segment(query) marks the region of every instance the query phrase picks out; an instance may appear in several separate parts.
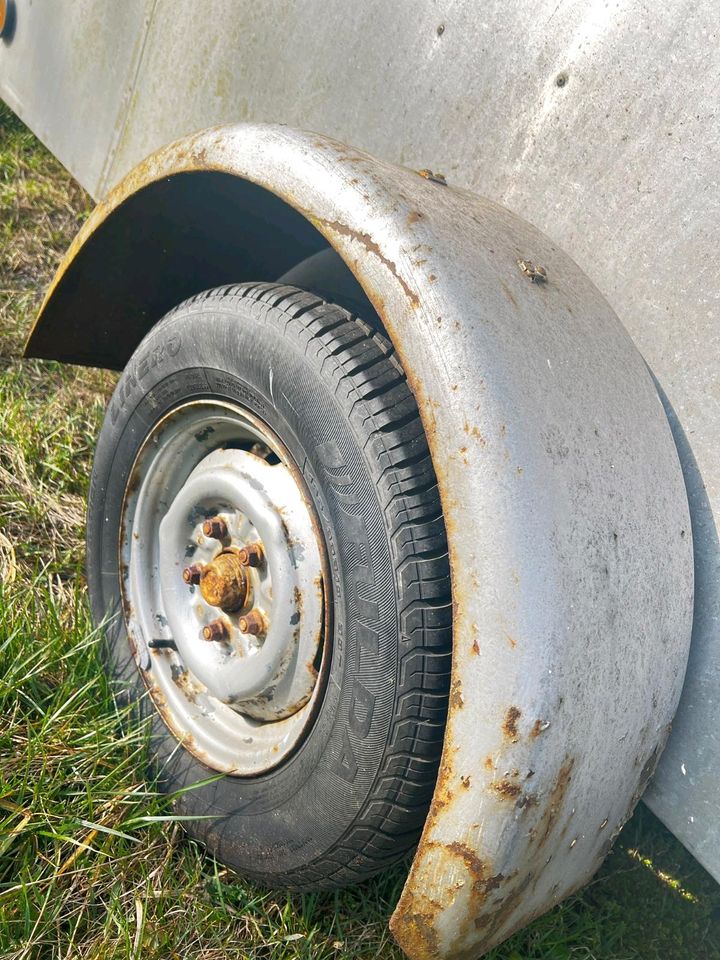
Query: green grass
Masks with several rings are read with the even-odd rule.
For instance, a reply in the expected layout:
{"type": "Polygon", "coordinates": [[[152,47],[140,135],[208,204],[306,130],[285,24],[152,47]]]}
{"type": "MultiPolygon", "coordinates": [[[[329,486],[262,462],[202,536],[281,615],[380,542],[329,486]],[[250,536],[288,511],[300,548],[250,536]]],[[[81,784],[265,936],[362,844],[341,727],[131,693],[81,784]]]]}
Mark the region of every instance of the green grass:
{"type": "MultiPolygon", "coordinates": [[[[144,731],[132,727],[114,704],[98,658],[98,638],[88,615],[82,570],[84,502],[95,438],[114,379],[109,374],[20,359],[22,344],[41,295],[64,249],[90,208],[89,200],[23,126],[0,105],[0,718],[0,960],[192,958],[211,960],[246,958],[351,958],[399,958],[385,925],[402,886],[403,869],[337,895],[277,896],[251,886],[204,854],[172,819],[172,806],[143,781],[144,731]]],[[[720,889],[647,810],[641,807],[626,827],[601,873],[583,892],[540,919],[492,953],[493,960],[712,960],[720,957],[720,889]]]]}

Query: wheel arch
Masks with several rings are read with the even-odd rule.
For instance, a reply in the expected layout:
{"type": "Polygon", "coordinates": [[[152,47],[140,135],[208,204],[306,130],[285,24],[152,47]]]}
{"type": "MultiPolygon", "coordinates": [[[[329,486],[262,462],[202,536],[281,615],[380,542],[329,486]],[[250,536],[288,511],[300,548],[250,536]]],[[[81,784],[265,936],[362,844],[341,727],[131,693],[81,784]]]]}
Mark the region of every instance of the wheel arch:
{"type": "Polygon", "coordinates": [[[693,580],[690,526],[684,483],[669,427],[645,364],[607,303],[571,259],[538,231],[505,209],[444,184],[441,179],[383,163],[334,141],[276,126],[249,125],[213,129],[168,147],[145,161],[89,216],[49,292],[26,348],[29,355],[121,368],[148,327],[176,302],[203,288],[245,279],[271,280],[329,245],[339,253],[377,311],[400,356],[418,402],[440,488],[451,556],[454,618],[452,689],[441,770],[426,827],[391,928],[411,958],[476,956],[580,886],[596,869],[653,771],[680,694],[690,637],[693,580]]]}

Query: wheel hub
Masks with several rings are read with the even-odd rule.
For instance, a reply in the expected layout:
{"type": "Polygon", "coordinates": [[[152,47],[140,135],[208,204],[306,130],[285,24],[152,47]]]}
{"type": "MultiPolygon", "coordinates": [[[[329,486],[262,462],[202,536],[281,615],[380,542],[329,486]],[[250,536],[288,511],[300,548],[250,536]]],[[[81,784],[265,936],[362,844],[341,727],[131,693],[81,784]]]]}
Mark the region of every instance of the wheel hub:
{"type": "Polygon", "coordinates": [[[221,553],[201,571],[199,582],[202,597],[208,605],[218,607],[225,611],[231,612],[245,608],[248,604],[250,591],[248,579],[238,553],[230,550],[221,553]]]}
{"type": "Polygon", "coordinates": [[[216,698],[261,721],[278,719],[297,711],[310,697],[316,678],[314,667],[322,627],[322,567],[311,518],[291,472],[281,463],[272,465],[246,450],[220,449],[204,457],[178,491],[160,525],[160,580],[168,622],[185,663],[216,698]],[[260,566],[243,565],[239,553],[249,542],[260,543],[266,562],[260,566]],[[201,567],[199,590],[185,581],[182,570],[188,558],[201,567]],[[221,611],[224,630],[213,647],[204,642],[203,630],[215,623],[221,611]],[[242,617],[252,598],[254,618],[242,617]],[[260,621],[265,629],[247,630],[260,621]],[[215,535],[206,535],[214,523],[215,535]]]}

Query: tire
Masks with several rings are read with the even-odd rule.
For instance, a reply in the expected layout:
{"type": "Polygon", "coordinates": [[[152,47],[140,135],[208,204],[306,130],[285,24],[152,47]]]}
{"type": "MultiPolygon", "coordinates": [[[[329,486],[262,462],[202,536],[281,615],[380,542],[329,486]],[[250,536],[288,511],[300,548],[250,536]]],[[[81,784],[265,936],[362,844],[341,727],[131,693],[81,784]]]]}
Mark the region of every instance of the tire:
{"type": "Polygon", "coordinates": [[[291,286],[247,284],[208,291],[179,305],[150,330],[127,365],[111,401],[97,445],[88,506],[88,579],[93,615],[98,624],[122,608],[119,553],[122,505],[136,458],[153,425],[179,405],[204,396],[239,405],[264,421],[290,452],[309,494],[327,549],[332,612],[327,669],[313,718],[298,747],[276,767],[252,776],[212,776],[213,768],[179,745],[148,694],[122,615],[107,626],[107,662],[120,691],[152,719],[152,769],[166,792],[184,791],[173,800],[179,815],[208,818],[185,822],[188,831],[225,864],[271,888],[328,889],[363,880],[406,855],[418,841],[434,787],[444,733],[449,687],[452,612],[447,544],[437,485],[416,403],[391,345],[377,324],[291,286]]]}

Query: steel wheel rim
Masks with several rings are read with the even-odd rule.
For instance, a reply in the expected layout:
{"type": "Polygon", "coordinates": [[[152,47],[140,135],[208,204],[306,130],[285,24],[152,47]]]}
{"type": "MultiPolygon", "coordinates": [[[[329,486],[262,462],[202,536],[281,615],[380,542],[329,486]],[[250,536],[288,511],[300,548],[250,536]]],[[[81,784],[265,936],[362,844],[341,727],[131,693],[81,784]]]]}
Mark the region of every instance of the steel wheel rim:
{"type": "Polygon", "coordinates": [[[182,745],[211,769],[237,776],[258,776],[285,761],[303,743],[318,709],[329,659],[329,585],[325,545],[308,491],[286,448],[267,425],[241,405],[212,400],[195,400],[175,407],[154,425],[139,450],[128,479],[122,510],[119,556],[123,612],[130,645],[156,711],[182,745]],[[249,600],[237,609],[214,608],[202,593],[221,553],[235,572],[241,547],[259,543],[262,562],[258,567],[244,565],[249,600]],[[207,537],[201,528],[210,516],[226,520],[227,537],[207,537]],[[259,636],[241,632],[241,619],[258,610],[263,627],[259,636]],[[223,621],[226,632],[217,643],[202,636],[210,622],[223,621]],[[195,563],[205,574],[199,584],[183,581],[183,572],[195,563]]]}

